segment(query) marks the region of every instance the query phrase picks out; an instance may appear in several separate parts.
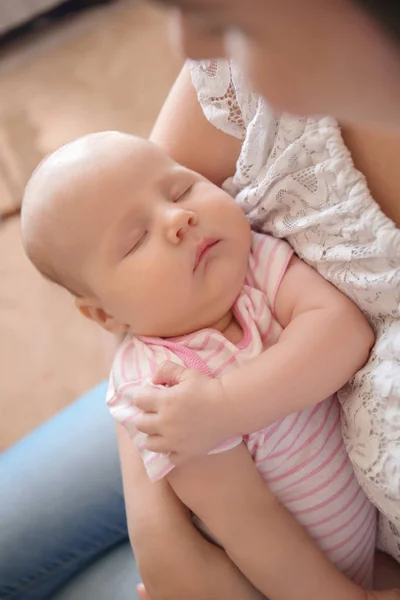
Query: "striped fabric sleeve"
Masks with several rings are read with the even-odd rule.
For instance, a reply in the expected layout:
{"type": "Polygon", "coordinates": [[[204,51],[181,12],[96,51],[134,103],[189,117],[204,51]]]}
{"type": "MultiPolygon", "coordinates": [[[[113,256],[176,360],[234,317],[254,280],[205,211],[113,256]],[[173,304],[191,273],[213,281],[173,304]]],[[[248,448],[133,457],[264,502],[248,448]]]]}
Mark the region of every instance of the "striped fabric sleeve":
{"type": "Polygon", "coordinates": [[[152,375],[157,367],[167,359],[182,364],[180,360],[170,351],[158,346],[148,346],[139,340],[132,338],[122,344],[114,360],[109,382],[109,386],[106,400],[112,416],[116,422],[122,424],[137,448],[142,459],[148,475],[151,481],[157,481],[169,473],[174,467],[167,455],[152,452],[146,449],[147,435],[137,431],[133,421],[135,416],[141,411],[134,405],[135,396],[146,386],[160,387],[152,385],[152,375]]]}
{"type": "MultiPolygon", "coordinates": [[[[152,382],[152,375],[157,367],[167,359],[190,368],[193,365],[184,365],[183,361],[171,350],[163,345],[148,345],[136,338],[123,343],[115,358],[110,377],[108,391],[106,400],[112,416],[116,422],[122,424],[138,449],[150,480],[154,482],[159,480],[166,476],[174,467],[168,456],[164,454],[152,452],[146,449],[147,435],[138,431],[134,424],[134,417],[141,411],[134,405],[135,396],[146,386],[157,388],[152,382]]],[[[229,450],[241,443],[242,438],[238,436],[225,442],[209,453],[213,454],[229,450]]]]}
{"type": "Polygon", "coordinates": [[[264,234],[253,233],[252,244],[252,250],[249,263],[250,271],[250,283],[266,294],[269,307],[273,311],[277,292],[293,255],[294,251],[286,241],[264,234]]]}

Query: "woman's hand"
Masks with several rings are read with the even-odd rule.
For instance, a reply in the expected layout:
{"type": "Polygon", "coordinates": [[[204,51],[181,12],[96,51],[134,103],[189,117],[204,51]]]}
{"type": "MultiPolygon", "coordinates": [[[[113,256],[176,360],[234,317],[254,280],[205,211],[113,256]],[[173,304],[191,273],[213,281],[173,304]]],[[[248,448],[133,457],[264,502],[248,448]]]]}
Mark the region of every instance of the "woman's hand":
{"type": "MultiPolygon", "coordinates": [[[[400,600],[400,590],[389,590],[391,591],[371,592],[367,592],[366,600],[400,600]]],[[[151,600],[151,598],[149,597],[143,584],[139,584],[137,589],[139,600],[151,600]]]]}
{"type": "MultiPolygon", "coordinates": [[[[371,592],[367,592],[366,600],[400,600],[400,590],[389,590],[391,591],[371,592]]],[[[139,600],[151,600],[151,598],[149,597],[143,584],[139,584],[137,589],[139,600]]]]}
{"type": "MultiPolygon", "coordinates": [[[[400,600],[400,590],[386,590],[388,591],[366,592],[366,600],[400,600]]],[[[143,596],[143,600],[149,600],[147,596],[143,596]]]]}

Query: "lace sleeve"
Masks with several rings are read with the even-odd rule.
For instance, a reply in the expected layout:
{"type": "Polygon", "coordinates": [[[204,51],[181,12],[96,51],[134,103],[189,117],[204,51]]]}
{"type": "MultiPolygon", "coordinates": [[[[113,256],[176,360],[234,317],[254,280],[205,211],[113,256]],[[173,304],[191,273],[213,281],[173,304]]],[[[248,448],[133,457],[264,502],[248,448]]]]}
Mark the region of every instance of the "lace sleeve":
{"type": "Polygon", "coordinates": [[[235,175],[224,182],[223,186],[225,190],[238,200],[237,194],[243,190],[244,196],[240,202],[247,213],[253,202],[244,189],[252,183],[257,182],[262,178],[264,170],[269,169],[273,150],[277,142],[277,133],[279,129],[279,121],[262,98],[250,90],[240,70],[232,61],[218,60],[196,62],[190,61],[190,66],[192,81],[197,93],[199,102],[208,121],[222,131],[243,141],[241,152],[237,162],[235,175]]]}
{"type": "Polygon", "coordinates": [[[224,132],[239,139],[245,139],[247,126],[251,120],[256,104],[256,97],[246,91],[246,87],[242,84],[240,72],[228,60],[221,60],[207,61],[190,61],[190,66],[192,81],[197,93],[199,102],[208,121],[224,132]]]}

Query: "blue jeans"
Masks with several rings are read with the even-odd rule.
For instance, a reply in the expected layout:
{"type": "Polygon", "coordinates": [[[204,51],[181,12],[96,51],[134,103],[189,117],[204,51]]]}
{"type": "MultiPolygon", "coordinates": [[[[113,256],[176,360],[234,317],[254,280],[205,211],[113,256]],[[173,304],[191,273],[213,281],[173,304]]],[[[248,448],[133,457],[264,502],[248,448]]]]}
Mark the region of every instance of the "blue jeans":
{"type": "Polygon", "coordinates": [[[106,386],[104,382],[85,395],[61,413],[6,452],[0,458],[0,600],[45,600],[49,598],[60,600],[119,600],[125,598],[135,599],[135,588],[138,578],[133,555],[129,546],[120,471],[114,425],[104,401],[106,386]]]}

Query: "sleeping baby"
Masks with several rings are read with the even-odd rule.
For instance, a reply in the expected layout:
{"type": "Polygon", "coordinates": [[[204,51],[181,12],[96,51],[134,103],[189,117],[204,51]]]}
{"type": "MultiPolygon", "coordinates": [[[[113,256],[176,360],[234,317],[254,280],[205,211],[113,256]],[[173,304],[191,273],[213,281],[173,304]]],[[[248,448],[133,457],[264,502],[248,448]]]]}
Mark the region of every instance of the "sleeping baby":
{"type": "Polygon", "coordinates": [[[325,554],[348,578],[368,589],[372,583],[376,520],[375,510],[358,485],[342,441],[339,406],[335,394],[365,363],[373,342],[373,333],[357,306],[297,257],[285,241],[251,231],[243,211],[227,193],[198,174],[178,164],[153,143],[118,131],[87,135],[60,148],[39,165],[27,185],[22,210],[22,236],[27,255],[42,274],[71,292],[81,313],[108,330],[125,336],[114,359],[107,401],[114,419],[126,428],[152,481],[166,478],[192,514],[193,523],[224,550],[250,582],[246,599],[260,598],[271,591],[262,569],[264,515],[255,520],[251,488],[246,483],[246,470],[257,468],[263,489],[269,489],[305,528],[325,554]],[[235,467],[238,493],[230,495],[229,510],[218,512],[218,499],[209,488],[207,501],[199,499],[193,474],[199,458],[235,467]],[[246,522],[246,510],[253,511],[248,527],[248,545],[227,533],[236,526],[231,517],[235,502],[241,502],[236,513],[246,522]],[[245,486],[247,502],[238,499],[245,486]]]}

